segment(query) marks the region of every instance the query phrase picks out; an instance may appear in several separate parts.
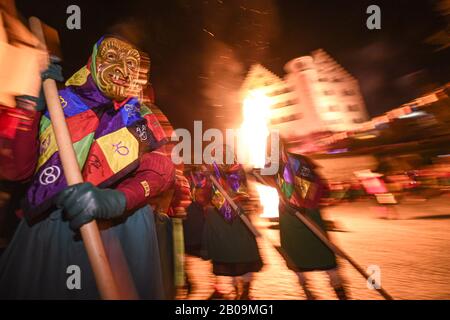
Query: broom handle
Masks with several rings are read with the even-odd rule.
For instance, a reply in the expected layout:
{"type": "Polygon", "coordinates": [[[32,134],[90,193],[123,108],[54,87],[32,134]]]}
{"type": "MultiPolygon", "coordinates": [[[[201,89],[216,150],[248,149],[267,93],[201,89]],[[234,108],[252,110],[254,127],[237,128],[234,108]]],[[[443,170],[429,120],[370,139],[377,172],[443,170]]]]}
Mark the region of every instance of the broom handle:
{"type": "Polygon", "coordinates": [[[8,42],[8,39],[5,26],[4,25],[3,17],[0,10],[0,42],[8,42]]]}
{"type": "MultiPolygon", "coordinates": [[[[83,179],[72,144],[71,136],[66,123],[57,88],[56,83],[53,79],[48,79],[43,82],[43,89],[54,132],[65,177],[69,186],[83,182],[83,179]]],[[[100,295],[102,299],[109,300],[116,300],[120,298],[119,292],[101,239],[99,229],[95,220],[82,226],[80,230],[100,295]]],[[[42,49],[46,50],[45,41],[41,21],[33,16],[29,21],[31,30],[41,42],[42,49]]]]}

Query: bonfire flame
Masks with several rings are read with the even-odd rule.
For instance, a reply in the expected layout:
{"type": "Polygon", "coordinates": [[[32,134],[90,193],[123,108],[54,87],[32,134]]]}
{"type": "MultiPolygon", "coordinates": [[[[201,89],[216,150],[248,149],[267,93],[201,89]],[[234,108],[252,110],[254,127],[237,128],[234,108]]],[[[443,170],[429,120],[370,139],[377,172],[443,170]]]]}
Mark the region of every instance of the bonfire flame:
{"type": "MultiPolygon", "coordinates": [[[[243,122],[241,128],[241,136],[243,144],[242,149],[246,154],[246,162],[255,168],[259,169],[264,168],[266,161],[267,139],[269,135],[268,123],[270,119],[270,99],[266,96],[262,90],[252,90],[245,99],[243,105],[243,122]]],[[[266,218],[273,217],[278,217],[278,207],[279,201],[277,189],[259,184],[256,187],[259,194],[260,202],[264,209],[262,216],[266,218]]]]}
{"type": "Polygon", "coordinates": [[[243,140],[244,146],[243,150],[246,154],[247,163],[251,165],[255,168],[264,168],[266,158],[267,138],[269,134],[268,123],[270,116],[270,100],[262,91],[254,90],[249,93],[243,104],[243,123],[241,127],[241,133],[243,140]]]}
{"type": "Polygon", "coordinates": [[[269,218],[278,217],[278,213],[279,199],[277,190],[275,188],[266,186],[259,183],[256,187],[260,198],[260,202],[263,207],[263,212],[261,217],[265,218],[269,218]]]}

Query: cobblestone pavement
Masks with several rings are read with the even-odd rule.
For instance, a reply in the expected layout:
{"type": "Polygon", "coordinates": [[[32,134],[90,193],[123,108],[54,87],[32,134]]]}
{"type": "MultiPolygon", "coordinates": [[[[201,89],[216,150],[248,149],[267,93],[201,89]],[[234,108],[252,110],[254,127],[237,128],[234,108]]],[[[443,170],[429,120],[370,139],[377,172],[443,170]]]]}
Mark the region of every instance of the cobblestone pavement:
{"type": "MultiPolygon", "coordinates": [[[[450,196],[446,195],[432,200],[404,203],[393,208],[394,212],[386,217],[387,213],[370,201],[355,202],[328,208],[322,211],[324,218],[332,224],[334,231],[329,233],[331,239],[365,269],[370,265],[378,265],[381,270],[381,285],[396,299],[450,299],[450,196]]],[[[255,217],[254,222],[264,235],[258,242],[265,266],[262,271],[256,274],[253,282],[251,295],[255,299],[305,299],[305,295],[299,285],[295,274],[287,269],[285,262],[273,245],[279,245],[279,232],[274,223],[255,217]]],[[[205,299],[212,293],[214,280],[209,262],[193,257],[187,257],[187,268],[194,286],[190,299],[205,299]]],[[[368,289],[366,281],[348,262],[339,259],[340,269],[352,299],[383,299],[376,291],[368,289]]],[[[312,290],[319,299],[337,299],[328,283],[328,279],[323,272],[313,272],[308,274],[312,285],[312,290]]],[[[222,278],[221,282],[230,299],[234,298],[233,289],[229,278],[222,278]]]]}

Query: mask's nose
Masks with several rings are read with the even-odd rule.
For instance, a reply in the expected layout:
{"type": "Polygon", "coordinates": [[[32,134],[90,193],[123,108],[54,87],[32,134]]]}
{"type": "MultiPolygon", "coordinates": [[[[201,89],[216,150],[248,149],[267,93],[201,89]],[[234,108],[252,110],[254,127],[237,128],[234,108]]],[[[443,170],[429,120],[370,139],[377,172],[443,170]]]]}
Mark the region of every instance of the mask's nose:
{"type": "Polygon", "coordinates": [[[128,71],[124,62],[123,64],[115,67],[114,70],[115,75],[116,75],[122,78],[128,78],[128,71]]]}
{"type": "Polygon", "coordinates": [[[122,63],[122,68],[123,74],[125,77],[129,77],[127,76],[129,75],[128,68],[126,60],[123,60],[122,63]]]}

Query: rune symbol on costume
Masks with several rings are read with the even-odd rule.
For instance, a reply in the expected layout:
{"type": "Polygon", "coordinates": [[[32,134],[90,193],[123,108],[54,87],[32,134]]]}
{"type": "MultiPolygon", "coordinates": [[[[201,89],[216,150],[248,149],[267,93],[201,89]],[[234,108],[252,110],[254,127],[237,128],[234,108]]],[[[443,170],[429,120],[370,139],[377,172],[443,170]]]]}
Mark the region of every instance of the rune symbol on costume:
{"type": "Polygon", "coordinates": [[[141,142],[146,141],[148,137],[146,127],[147,126],[143,125],[140,127],[139,128],[139,124],[136,128],[136,132],[137,132],[141,141],[141,142]]]}
{"type": "Polygon", "coordinates": [[[302,167],[301,170],[301,175],[306,177],[310,177],[311,175],[311,171],[310,169],[306,167],[302,167]]]}
{"type": "Polygon", "coordinates": [[[130,118],[137,114],[137,108],[131,104],[125,104],[124,108],[127,112],[128,117],[130,118]]]}
{"type": "Polygon", "coordinates": [[[122,141],[118,141],[120,142],[116,144],[112,144],[112,146],[116,148],[114,151],[115,153],[116,151],[119,155],[124,156],[128,155],[130,151],[129,152],[129,148],[123,145],[122,146],[122,141]]]}
{"type": "Polygon", "coordinates": [[[67,107],[67,103],[68,104],[66,100],[61,96],[59,96],[62,108],[65,109],[63,108],[67,107]]]}
{"type": "Polygon", "coordinates": [[[91,174],[92,174],[93,170],[93,168],[98,169],[96,170],[101,169],[102,176],[104,173],[103,167],[100,160],[98,156],[94,154],[93,154],[89,157],[88,164],[88,173],[91,174]]]}
{"type": "Polygon", "coordinates": [[[51,140],[51,136],[48,136],[48,137],[44,139],[41,143],[40,148],[40,154],[44,153],[48,148],[50,144],[51,140]]]}
{"type": "Polygon", "coordinates": [[[54,165],[43,170],[39,177],[39,182],[43,185],[47,185],[52,184],[57,181],[61,174],[61,170],[58,166],[54,165]]]}

